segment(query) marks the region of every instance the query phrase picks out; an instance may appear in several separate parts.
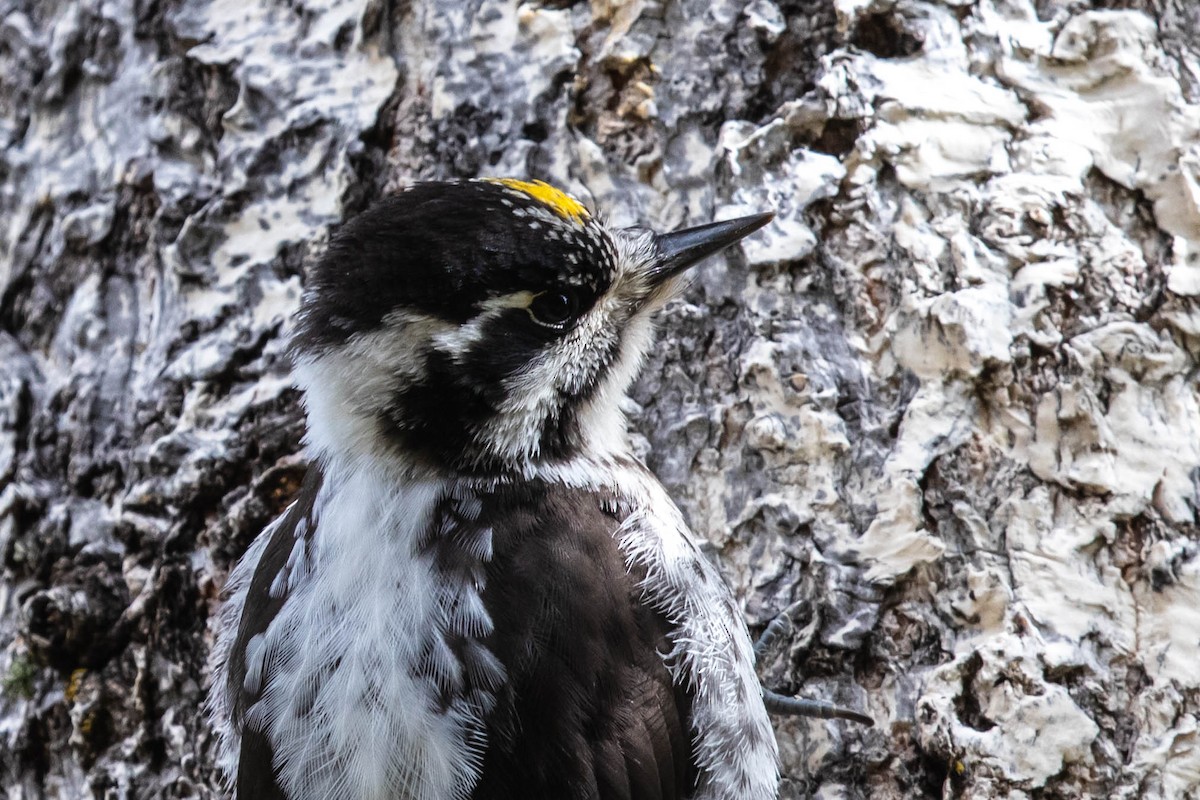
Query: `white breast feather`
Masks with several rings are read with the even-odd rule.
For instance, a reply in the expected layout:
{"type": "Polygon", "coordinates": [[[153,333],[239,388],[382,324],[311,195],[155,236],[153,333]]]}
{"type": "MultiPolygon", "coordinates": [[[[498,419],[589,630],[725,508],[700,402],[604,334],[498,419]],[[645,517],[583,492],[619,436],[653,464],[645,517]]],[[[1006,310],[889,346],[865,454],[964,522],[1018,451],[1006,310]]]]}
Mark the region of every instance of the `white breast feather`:
{"type": "MultiPolygon", "coordinates": [[[[432,674],[444,675],[460,667],[452,654],[433,647],[421,653],[431,634],[463,626],[446,601],[451,596],[417,548],[434,506],[446,487],[439,481],[403,481],[381,471],[343,465],[326,473],[348,476],[322,487],[314,514],[317,520],[309,579],[294,585],[279,614],[247,648],[246,687],[264,686],[261,697],[247,712],[246,725],[264,731],[272,745],[280,783],[289,797],[317,800],[444,800],[467,797],[479,774],[481,710],[459,701],[444,713],[438,713],[432,674]]],[[[230,580],[234,593],[222,616],[234,622],[224,627],[214,685],[217,719],[225,719],[232,701],[224,696],[224,663],[236,632],[248,585],[273,526],[257,539],[230,580]]],[[[486,633],[492,625],[476,598],[467,598],[473,629],[486,633]]],[[[235,764],[239,734],[227,732],[222,761],[227,768],[235,764]]]]}

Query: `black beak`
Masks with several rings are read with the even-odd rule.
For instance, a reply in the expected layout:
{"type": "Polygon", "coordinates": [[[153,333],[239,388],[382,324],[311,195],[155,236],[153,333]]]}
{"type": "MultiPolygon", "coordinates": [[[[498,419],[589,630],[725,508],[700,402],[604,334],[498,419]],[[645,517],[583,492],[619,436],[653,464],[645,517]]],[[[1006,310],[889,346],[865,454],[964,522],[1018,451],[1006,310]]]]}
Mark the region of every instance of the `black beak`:
{"type": "Polygon", "coordinates": [[[653,283],[660,284],[681,273],[705,258],[727,247],[767,224],[774,216],[773,211],[699,226],[656,236],[655,241],[659,255],[649,269],[649,276],[653,283]]]}

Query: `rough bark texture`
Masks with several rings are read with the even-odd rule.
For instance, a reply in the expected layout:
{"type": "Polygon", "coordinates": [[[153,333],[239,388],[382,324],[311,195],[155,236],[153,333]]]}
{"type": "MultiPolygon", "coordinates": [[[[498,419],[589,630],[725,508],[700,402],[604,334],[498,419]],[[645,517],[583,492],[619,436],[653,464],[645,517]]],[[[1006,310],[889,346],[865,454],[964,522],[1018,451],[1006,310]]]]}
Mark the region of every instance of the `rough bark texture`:
{"type": "Polygon", "coordinates": [[[229,566],[298,487],[302,423],[281,353],[307,264],[332,226],[390,188],[418,179],[500,174],[554,180],[618,222],[663,227],[773,207],[779,221],[740,252],[703,268],[686,300],[670,307],[630,413],[646,456],[712,546],[756,627],[797,601],[797,626],[787,651],[763,669],[772,685],[870,710],[878,726],[781,720],[785,797],[1183,797],[1200,795],[1200,531],[1196,519],[1200,450],[1200,8],[1190,0],[600,0],[590,3],[407,0],[0,0],[0,781],[8,798],[218,797],[210,734],[200,714],[210,618],[229,566]]]}

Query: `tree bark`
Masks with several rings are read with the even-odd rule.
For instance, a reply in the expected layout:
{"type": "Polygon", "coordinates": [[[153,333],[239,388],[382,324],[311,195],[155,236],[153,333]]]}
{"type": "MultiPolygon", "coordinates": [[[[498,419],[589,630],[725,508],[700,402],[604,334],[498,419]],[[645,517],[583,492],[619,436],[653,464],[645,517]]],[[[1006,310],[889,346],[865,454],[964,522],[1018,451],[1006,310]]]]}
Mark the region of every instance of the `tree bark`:
{"type": "Polygon", "coordinates": [[[787,606],[796,621],[786,649],[761,667],[767,685],[867,710],[878,722],[870,731],[842,722],[778,720],[784,798],[1039,797],[1177,798],[1200,795],[1200,500],[1200,12],[1190,0],[724,0],[558,2],[329,0],[0,0],[0,776],[8,798],[220,798],[211,733],[201,713],[211,619],[229,567],[299,487],[303,422],[283,353],[305,270],[332,228],[382,194],[414,180],[492,175],[543,178],[575,193],[614,222],[666,228],[770,208],[778,220],[736,253],[700,269],[686,298],[662,312],[662,335],[628,406],[637,444],[719,560],[756,631],[787,606]]]}

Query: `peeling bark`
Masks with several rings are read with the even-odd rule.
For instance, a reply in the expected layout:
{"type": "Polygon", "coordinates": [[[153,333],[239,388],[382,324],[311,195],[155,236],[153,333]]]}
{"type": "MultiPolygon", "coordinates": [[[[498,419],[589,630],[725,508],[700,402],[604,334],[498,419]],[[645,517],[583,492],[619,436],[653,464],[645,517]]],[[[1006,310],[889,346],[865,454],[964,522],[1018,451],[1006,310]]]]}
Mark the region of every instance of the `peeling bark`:
{"type": "Polygon", "coordinates": [[[1196,518],[1200,469],[1200,12],[1189,0],[786,0],[568,3],[225,0],[0,0],[0,775],[8,797],[218,797],[211,736],[200,714],[210,619],[229,566],[299,487],[303,423],[282,355],[304,270],[332,227],[383,193],[413,180],[495,174],[546,178],[577,194],[617,224],[679,225],[773,207],[778,221],[736,254],[701,269],[687,297],[663,312],[662,336],[628,408],[640,447],[720,561],[755,627],[800,602],[793,641],[763,672],[771,685],[869,710],[878,726],[779,720],[785,797],[1184,797],[1200,795],[1200,532],[1196,518]]]}

